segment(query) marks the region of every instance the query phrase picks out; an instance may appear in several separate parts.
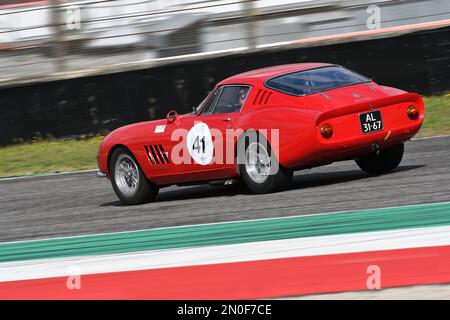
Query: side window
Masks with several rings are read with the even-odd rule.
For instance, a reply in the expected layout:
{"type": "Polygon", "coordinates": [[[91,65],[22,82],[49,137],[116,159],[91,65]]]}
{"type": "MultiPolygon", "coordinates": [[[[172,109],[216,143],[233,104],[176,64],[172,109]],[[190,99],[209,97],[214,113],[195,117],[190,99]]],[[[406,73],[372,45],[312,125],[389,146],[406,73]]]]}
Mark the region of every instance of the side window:
{"type": "Polygon", "coordinates": [[[222,91],[215,107],[212,114],[218,114],[238,112],[240,111],[244,103],[249,91],[249,86],[236,86],[227,86],[223,87],[222,91]]]}
{"type": "Polygon", "coordinates": [[[222,88],[217,88],[219,89],[215,90],[211,97],[203,109],[201,114],[204,115],[212,114],[212,112],[220,95],[220,93],[222,90],[222,88]]]}

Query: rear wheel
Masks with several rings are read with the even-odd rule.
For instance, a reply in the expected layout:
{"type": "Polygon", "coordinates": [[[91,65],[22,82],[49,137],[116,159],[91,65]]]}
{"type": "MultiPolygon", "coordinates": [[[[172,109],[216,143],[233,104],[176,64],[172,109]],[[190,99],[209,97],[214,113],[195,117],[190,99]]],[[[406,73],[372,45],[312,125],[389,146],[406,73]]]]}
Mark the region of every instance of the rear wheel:
{"type": "Polygon", "coordinates": [[[256,141],[249,141],[245,138],[241,143],[245,143],[245,156],[239,164],[239,171],[242,178],[247,187],[252,191],[256,193],[268,193],[278,191],[287,187],[291,182],[293,175],[293,171],[290,169],[282,167],[278,162],[269,145],[263,136],[257,135],[256,141]]]}
{"type": "Polygon", "coordinates": [[[359,167],[364,171],[370,174],[380,174],[387,173],[397,168],[401,161],[404,153],[404,144],[402,143],[386,149],[382,150],[377,153],[373,153],[369,155],[359,158],[356,162],[359,167]]]}
{"type": "Polygon", "coordinates": [[[154,184],[147,180],[142,170],[139,166],[133,155],[127,150],[123,148],[118,148],[112,154],[110,162],[111,182],[114,190],[119,199],[125,204],[133,205],[151,201],[155,199],[160,189],[154,184]]]}

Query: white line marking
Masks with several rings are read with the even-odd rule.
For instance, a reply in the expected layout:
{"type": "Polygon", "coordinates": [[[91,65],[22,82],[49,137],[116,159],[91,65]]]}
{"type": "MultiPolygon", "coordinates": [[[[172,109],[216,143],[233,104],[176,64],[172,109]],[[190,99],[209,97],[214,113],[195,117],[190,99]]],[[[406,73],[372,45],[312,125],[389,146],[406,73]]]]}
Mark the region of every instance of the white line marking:
{"type": "Polygon", "coordinates": [[[205,265],[262,260],[350,253],[426,247],[433,247],[450,245],[450,225],[441,227],[434,227],[348,234],[255,242],[249,243],[169,250],[157,250],[134,253],[73,257],[0,263],[0,282],[68,276],[67,269],[74,266],[78,268],[82,275],[179,267],[186,266],[205,265]]]}
{"type": "Polygon", "coordinates": [[[71,171],[52,173],[33,174],[27,175],[17,176],[0,178],[0,182],[2,181],[15,180],[31,178],[47,177],[63,175],[77,174],[81,173],[94,172],[98,171],[98,169],[89,169],[85,170],[71,171]]]}
{"type": "MultiPolygon", "coordinates": [[[[74,171],[70,171],[55,173],[50,173],[34,174],[19,176],[7,177],[1,178],[0,176],[0,182],[3,181],[31,178],[42,177],[48,177],[62,175],[74,174],[90,172],[95,172],[99,170],[97,169],[87,169],[85,170],[74,171]]],[[[442,138],[450,138],[450,135],[440,135],[436,136],[430,136],[414,138],[411,139],[412,141],[419,140],[435,139],[442,138]]]]}

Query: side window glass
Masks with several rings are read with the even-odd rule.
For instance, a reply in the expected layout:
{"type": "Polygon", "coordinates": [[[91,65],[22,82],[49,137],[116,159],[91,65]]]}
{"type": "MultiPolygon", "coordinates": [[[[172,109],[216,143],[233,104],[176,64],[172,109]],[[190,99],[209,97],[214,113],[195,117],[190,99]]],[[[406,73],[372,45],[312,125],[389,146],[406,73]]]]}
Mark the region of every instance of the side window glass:
{"type": "Polygon", "coordinates": [[[219,99],[213,111],[213,114],[231,113],[240,111],[245,101],[249,91],[249,86],[225,86],[223,89],[219,99]]]}
{"type": "Polygon", "coordinates": [[[218,88],[213,94],[203,109],[202,114],[203,115],[212,114],[212,112],[220,95],[220,92],[223,90],[220,88],[218,88]]]}

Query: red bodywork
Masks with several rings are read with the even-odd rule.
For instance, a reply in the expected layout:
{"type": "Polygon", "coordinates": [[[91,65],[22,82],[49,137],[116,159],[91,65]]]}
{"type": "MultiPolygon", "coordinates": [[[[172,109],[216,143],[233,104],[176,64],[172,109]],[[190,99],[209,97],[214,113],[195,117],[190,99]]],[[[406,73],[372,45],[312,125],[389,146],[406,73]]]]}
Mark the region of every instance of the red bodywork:
{"type": "MultiPolygon", "coordinates": [[[[285,167],[299,169],[327,164],[335,161],[351,159],[371,153],[374,143],[382,149],[408,140],[416,134],[421,127],[425,113],[421,95],[379,85],[373,82],[343,87],[303,96],[293,96],[265,87],[265,81],[277,76],[297,71],[323,67],[332,65],[320,63],[309,63],[277,66],[247,72],[228,78],[217,84],[216,88],[225,85],[249,85],[251,89],[240,112],[225,114],[199,115],[179,115],[171,122],[165,119],[138,123],[122,127],[112,132],[103,140],[98,155],[99,170],[109,176],[109,158],[113,149],[122,145],[132,152],[148,179],[157,185],[164,185],[224,179],[239,176],[236,163],[200,165],[194,162],[187,164],[174,164],[171,158],[172,150],[180,141],[171,141],[172,133],[177,129],[191,129],[196,122],[202,122],[225,133],[226,129],[259,130],[279,129],[279,163],[285,167]],[[370,111],[370,108],[381,111],[385,129],[374,133],[363,134],[361,128],[358,115],[370,111]],[[322,136],[320,129],[325,122],[333,127],[333,136],[327,139],[322,136]],[[410,106],[415,106],[419,111],[419,117],[414,120],[408,117],[406,110],[410,106]],[[157,125],[166,125],[163,133],[154,133],[157,125]],[[157,163],[151,160],[152,151],[156,153],[157,163]]],[[[266,139],[271,142],[270,134],[266,139]]],[[[236,136],[235,141],[240,137],[236,136]]]]}

